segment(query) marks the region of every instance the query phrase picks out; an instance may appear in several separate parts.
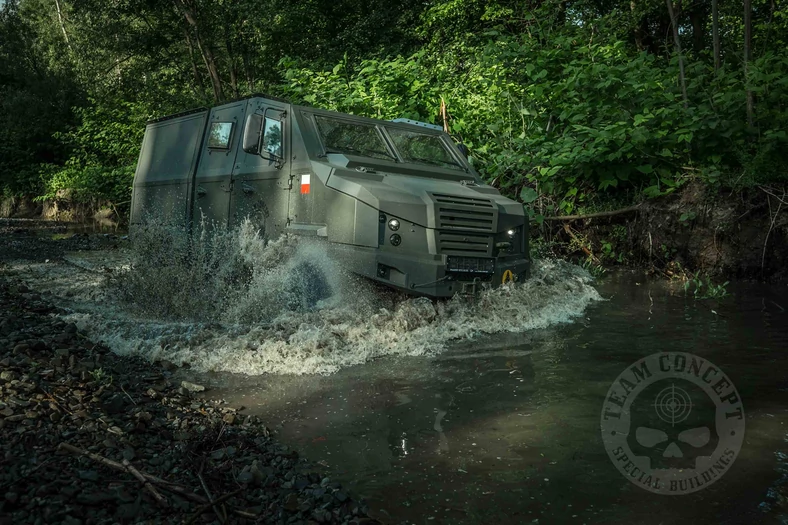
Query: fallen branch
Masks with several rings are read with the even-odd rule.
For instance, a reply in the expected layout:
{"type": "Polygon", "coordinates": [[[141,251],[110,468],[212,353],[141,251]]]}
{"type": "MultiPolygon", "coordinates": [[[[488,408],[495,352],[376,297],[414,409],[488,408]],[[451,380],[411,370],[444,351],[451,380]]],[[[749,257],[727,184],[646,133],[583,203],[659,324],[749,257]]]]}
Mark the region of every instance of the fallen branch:
{"type": "Polygon", "coordinates": [[[545,217],[545,220],[551,220],[555,221],[562,220],[566,221],[588,219],[592,218],[607,217],[623,214],[639,210],[641,206],[640,204],[616,210],[586,214],[545,217]]]}
{"type": "Polygon", "coordinates": [[[122,462],[123,465],[126,469],[130,473],[143,484],[144,488],[151,494],[156,501],[158,505],[165,508],[168,507],[168,502],[142,474],[126,459],[124,458],[122,462]]]}
{"type": "Polygon", "coordinates": [[[593,255],[593,254],[571,230],[568,224],[564,224],[564,229],[567,233],[578,245],[583,252],[597,264],[601,266],[601,263],[597,257],[593,255]]]}
{"type": "MultiPolygon", "coordinates": [[[[137,470],[137,472],[150,482],[154,484],[159,488],[182,497],[200,505],[206,505],[211,506],[220,503],[219,499],[212,504],[201,496],[195,493],[188,488],[147,473],[137,470]]],[[[128,472],[124,465],[91,452],[79,448],[64,442],[59,444],[58,449],[72,454],[78,456],[83,456],[116,470],[128,472]]],[[[255,519],[259,516],[255,514],[235,509],[231,509],[232,513],[238,516],[250,519],[255,519]]]]}
{"type": "Polygon", "coordinates": [[[230,493],[226,494],[220,497],[214,501],[200,507],[192,516],[186,523],[186,525],[190,525],[198,519],[200,515],[216,506],[237,495],[245,489],[240,489],[230,493]]]}
{"type": "Polygon", "coordinates": [[[209,490],[200,472],[198,473],[198,477],[209,502],[213,507],[214,512],[219,520],[220,523],[225,523],[228,517],[221,511],[219,506],[215,504],[214,498],[212,494],[209,490]]]}

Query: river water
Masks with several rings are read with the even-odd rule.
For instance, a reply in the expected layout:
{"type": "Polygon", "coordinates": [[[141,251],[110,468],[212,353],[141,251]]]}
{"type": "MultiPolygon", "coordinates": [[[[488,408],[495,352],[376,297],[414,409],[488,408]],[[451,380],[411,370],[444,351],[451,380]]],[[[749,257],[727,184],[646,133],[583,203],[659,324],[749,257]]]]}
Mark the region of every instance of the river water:
{"type": "MultiPolygon", "coordinates": [[[[783,483],[788,484],[788,287],[734,282],[727,298],[696,300],[679,286],[628,272],[614,272],[592,282],[587,274],[565,263],[544,261],[536,268],[533,283],[487,296],[478,303],[438,303],[383,295],[358,283],[339,280],[331,285],[355,289],[308,312],[287,312],[233,324],[218,310],[201,320],[165,319],[115,304],[112,292],[102,282],[107,271],[122,272],[128,259],[122,250],[70,253],[61,261],[9,261],[5,271],[46,293],[93,337],[106,341],[115,351],[184,364],[177,376],[206,384],[212,394],[267,420],[282,441],[293,446],[369,503],[371,514],[388,523],[786,523],[783,483]],[[642,357],[658,352],[686,352],[711,361],[727,374],[740,393],[746,415],[746,434],[737,460],[721,478],[703,490],[684,496],[663,496],[644,491],[623,477],[608,456],[600,434],[600,414],[609,388],[619,374],[642,357]]],[[[281,278],[267,271],[258,284],[281,278]]],[[[232,315],[247,317],[235,307],[232,315]]]]}
{"type": "Polygon", "coordinates": [[[788,439],[788,318],[786,289],[744,283],[728,286],[733,295],[720,300],[696,300],[685,297],[682,290],[629,273],[615,273],[595,283],[604,301],[594,303],[573,323],[513,334],[487,336],[452,345],[440,355],[427,357],[384,358],[325,377],[238,377],[218,393],[281,425],[279,435],[313,460],[325,462],[337,478],[368,498],[377,516],[388,522],[433,523],[786,523],[774,499],[787,468],[788,439]],[[658,496],[632,485],[615,469],[604,448],[600,434],[600,413],[606,392],[618,374],[641,357],[656,352],[688,352],[712,361],[730,377],[741,395],[746,413],[746,436],[739,457],[724,477],[704,490],[684,496],[658,496]]]}

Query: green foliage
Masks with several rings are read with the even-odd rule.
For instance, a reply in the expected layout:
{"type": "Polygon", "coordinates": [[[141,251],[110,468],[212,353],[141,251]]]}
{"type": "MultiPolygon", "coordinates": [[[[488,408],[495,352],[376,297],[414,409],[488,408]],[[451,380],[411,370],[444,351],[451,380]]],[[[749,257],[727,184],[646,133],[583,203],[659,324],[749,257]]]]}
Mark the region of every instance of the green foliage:
{"type": "Polygon", "coordinates": [[[330,70],[317,71],[284,61],[280,65],[287,70],[281,92],[291,98],[320,107],[381,118],[407,117],[437,123],[441,96],[447,101],[451,114],[450,129],[471,148],[475,167],[504,191],[530,205],[543,193],[554,197],[559,212],[570,213],[587,202],[589,195],[634,189],[649,198],[671,193],[692,177],[713,184],[733,185],[722,173],[737,173],[738,183],[788,179],[788,171],[779,152],[786,146],[786,93],[783,72],[788,73],[788,56],[764,55],[753,63],[748,81],[767,103],[759,113],[760,136],[749,133],[744,116],[745,88],[739,68],[716,71],[703,61],[691,62],[687,68],[691,101],[685,110],[677,82],[679,62],[632,50],[624,42],[611,38],[586,41],[583,28],[566,29],[561,33],[533,39],[534,27],[529,35],[508,35],[489,30],[489,40],[472,47],[460,43],[433,55],[422,50],[409,57],[364,60],[352,71],[346,60],[330,70]]]}
{"type": "Polygon", "coordinates": [[[729,295],[727,288],[729,282],[727,281],[721,284],[715,284],[709,276],[702,275],[700,271],[689,276],[684,285],[684,291],[687,295],[691,290],[694,299],[716,299],[723,298],[729,295]]]}
{"type": "MultiPolygon", "coordinates": [[[[637,200],[670,194],[690,180],[737,189],[763,183],[788,180],[784,152],[788,142],[788,11],[771,1],[753,0],[753,47],[755,54],[745,70],[742,61],[743,27],[741,5],[721,2],[722,67],[715,69],[711,48],[710,12],[707,3],[697,2],[680,9],[678,22],[689,99],[684,104],[679,82],[679,63],[664,2],[653,0],[630,3],[622,0],[524,3],[507,0],[341,0],[331,3],[314,0],[237,0],[157,2],[86,0],[59,0],[60,13],[49,0],[7,0],[0,10],[0,184],[3,193],[125,200],[146,119],[261,90],[309,105],[386,119],[404,117],[440,124],[441,99],[447,103],[451,133],[471,149],[471,161],[488,181],[525,204],[536,223],[549,215],[583,212],[599,200],[637,200]],[[752,91],[756,108],[752,127],[747,123],[746,90],[752,91]]],[[[609,257],[619,257],[612,239],[609,257]]]]}

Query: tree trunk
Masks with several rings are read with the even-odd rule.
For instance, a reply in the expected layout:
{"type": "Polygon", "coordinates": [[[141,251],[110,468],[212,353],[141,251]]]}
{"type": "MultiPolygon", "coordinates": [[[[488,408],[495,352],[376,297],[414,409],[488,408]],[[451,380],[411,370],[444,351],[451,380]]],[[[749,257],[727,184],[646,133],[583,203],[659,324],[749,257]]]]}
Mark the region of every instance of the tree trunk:
{"type": "Polygon", "coordinates": [[[695,6],[695,8],[690,11],[689,16],[693,31],[693,50],[697,57],[704,50],[704,18],[700,6],[695,6]]]}
{"type": "Polygon", "coordinates": [[[750,129],[754,128],[754,107],[753,94],[749,87],[749,63],[751,59],[751,41],[752,31],[751,8],[751,0],[744,0],[744,59],[744,74],[745,86],[747,86],[746,93],[747,122],[750,129]]]}
{"type": "Polygon", "coordinates": [[[244,72],[247,83],[247,87],[248,93],[254,93],[254,81],[252,73],[251,60],[248,51],[245,50],[241,55],[244,72]]]}
{"type": "MultiPolygon", "coordinates": [[[[236,64],[236,60],[231,42],[229,38],[226,38],[225,41],[226,49],[230,64],[229,70],[230,76],[230,83],[234,98],[239,98],[238,82],[238,78],[236,64]]],[[[230,33],[225,30],[227,35],[230,33]]]]}
{"type": "Polygon", "coordinates": [[[202,79],[197,63],[194,57],[194,47],[188,30],[184,27],[184,33],[187,45],[188,52],[192,68],[192,72],[194,79],[194,91],[199,97],[203,87],[202,79]]]}
{"type": "Polygon", "coordinates": [[[714,61],[714,65],[715,71],[719,70],[721,65],[721,54],[720,47],[719,26],[718,0],[712,0],[712,27],[713,39],[714,61]]]}
{"type": "Polygon", "coordinates": [[[630,9],[635,25],[633,30],[635,43],[638,51],[642,51],[646,49],[645,39],[644,24],[644,19],[635,19],[636,15],[636,4],[635,0],[631,0],[630,5],[630,9]]]}
{"type": "MultiPolygon", "coordinates": [[[[679,63],[679,80],[682,91],[682,95],[685,109],[688,109],[688,98],[686,84],[683,58],[681,52],[681,46],[679,36],[677,21],[674,12],[672,0],[666,0],[668,11],[671,21],[675,51],[678,57],[679,63]]],[[[748,2],[750,0],[744,0],[748,2]]]]}
{"type": "Polygon", "coordinates": [[[59,0],[55,0],[56,9],[59,23],[62,32],[64,36],[65,41],[69,50],[69,52],[73,53],[73,49],[70,42],[64,22],[61,8],[59,0]]]}
{"type": "Polygon", "coordinates": [[[202,55],[212,83],[215,101],[220,102],[224,100],[224,95],[221,80],[213,51],[208,43],[203,41],[196,15],[196,10],[190,5],[192,0],[173,0],[176,9],[182,14],[193,31],[196,43],[202,55]]]}

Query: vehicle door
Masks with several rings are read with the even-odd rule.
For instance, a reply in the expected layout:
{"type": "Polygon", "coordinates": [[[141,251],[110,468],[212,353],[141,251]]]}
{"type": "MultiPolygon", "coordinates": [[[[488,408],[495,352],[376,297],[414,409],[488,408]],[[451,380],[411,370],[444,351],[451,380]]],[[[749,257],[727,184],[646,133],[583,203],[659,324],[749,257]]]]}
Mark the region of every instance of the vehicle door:
{"type": "Polygon", "coordinates": [[[247,100],[246,115],[256,114],[262,116],[262,127],[260,131],[259,153],[246,153],[241,147],[233,170],[234,185],[231,195],[231,225],[238,225],[248,218],[254,227],[260,231],[264,238],[271,239],[277,237],[284,229],[287,219],[287,208],[290,185],[290,128],[287,104],[265,99],[258,98],[247,100]]]}
{"type": "Polygon", "coordinates": [[[231,194],[234,185],[232,176],[239,148],[243,120],[246,108],[246,100],[212,109],[206,131],[200,161],[195,179],[193,218],[194,224],[198,226],[203,222],[209,227],[228,227],[230,210],[231,194]]]}

